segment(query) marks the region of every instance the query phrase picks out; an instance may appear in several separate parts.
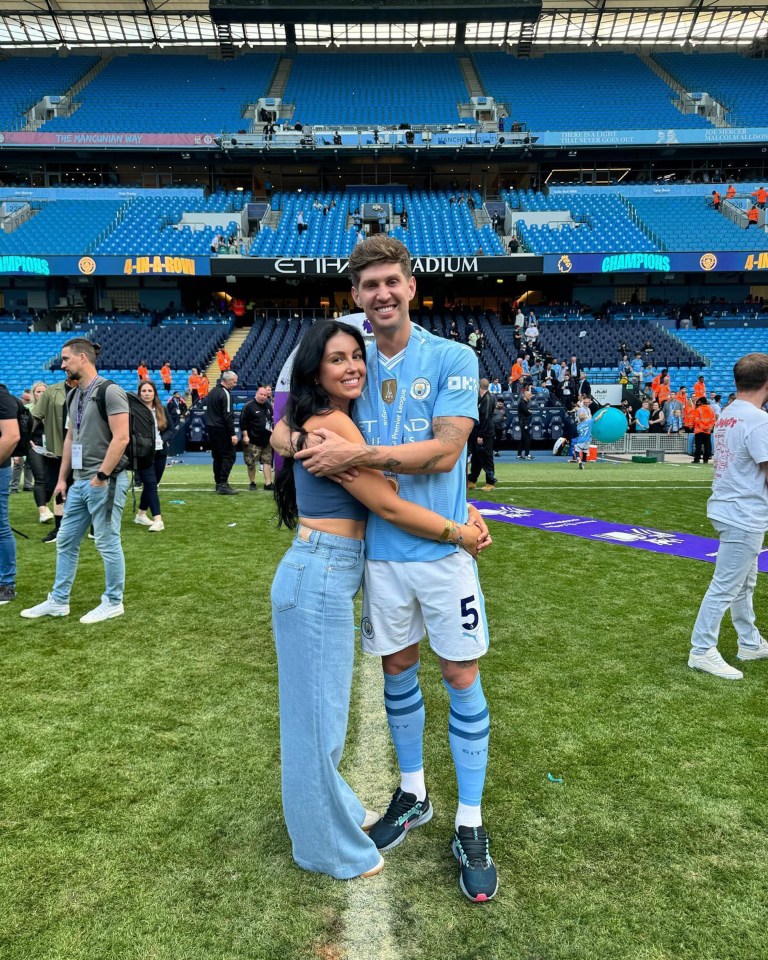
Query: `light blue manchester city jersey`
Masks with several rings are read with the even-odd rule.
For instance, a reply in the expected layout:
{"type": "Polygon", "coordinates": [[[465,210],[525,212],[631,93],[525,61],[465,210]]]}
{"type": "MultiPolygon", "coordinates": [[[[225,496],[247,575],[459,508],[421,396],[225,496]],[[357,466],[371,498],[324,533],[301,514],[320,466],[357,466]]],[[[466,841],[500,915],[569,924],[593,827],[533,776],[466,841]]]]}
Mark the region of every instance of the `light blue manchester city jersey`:
{"type": "MultiPolygon", "coordinates": [[[[478,413],[478,362],[474,351],[467,346],[431,334],[414,324],[410,344],[415,336],[421,340],[417,367],[405,394],[402,415],[402,443],[416,442],[433,438],[432,423],[434,417],[466,417],[476,421],[478,413]]],[[[374,341],[368,348],[367,361],[369,374],[364,392],[354,405],[354,418],[368,445],[390,445],[390,436],[380,436],[379,407],[389,401],[385,412],[392,424],[403,385],[398,374],[411,365],[405,357],[406,351],[390,359],[381,356],[374,341]]],[[[422,475],[397,474],[400,496],[460,523],[466,522],[466,447],[451,472],[422,475]]],[[[373,560],[408,561],[429,561],[439,559],[457,550],[453,545],[430,541],[411,535],[371,513],[367,524],[366,557],[373,560]]]]}

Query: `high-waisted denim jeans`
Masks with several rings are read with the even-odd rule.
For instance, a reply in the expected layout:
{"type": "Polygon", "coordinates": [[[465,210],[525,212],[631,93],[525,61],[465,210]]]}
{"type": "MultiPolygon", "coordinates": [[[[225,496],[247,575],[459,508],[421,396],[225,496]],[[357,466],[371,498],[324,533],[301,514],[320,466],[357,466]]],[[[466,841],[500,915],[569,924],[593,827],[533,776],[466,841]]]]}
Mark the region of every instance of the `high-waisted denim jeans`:
{"type": "Polygon", "coordinates": [[[338,771],[346,735],[352,678],[355,640],[353,600],[361,584],[364,566],[364,542],[301,528],[278,568],[271,593],[279,682],[283,809],[296,863],[303,868],[342,879],[350,879],[374,867],[379,861],[378,849],[360,827],[366,814],[363,805],[338,771]]]}
{"type": "Polygon", "coordinates": [[[693,629],[692,640],[693,651],[698,654],[705,653],[710,647],[717,646],[721,623],[725,613],[729,608],[740,648],[756,650],[762,638],[756,623],[753,598],[758,572],[758,557],[763,546],[764,532],[751,532],[713,519],[712,523],[719,536],[719,544],[713,578],[703,600],[693,629]]]}
{"type": "Polygon", "coordinates": [[[117,604],[122,603],[125,580],[125,565],[120,533],[122,515],[129,483],[128,472],[122,471],[115,479],[115,491],[110,524],[106,521],[109,484],[97,487],[91,486],[88,479],[76,480],[68,491],[63,517],[56,544],[57,552],[56,577],[50,596],[56,603],[64,604],[68,603],[78,564],[80,546],[92,523],[94,529],[95,545],[102,558],[105,571],[105,590],[101,601],[117,604]]]}
{"type": "Polygon", "coordinates": [[[0,584],[14,586],[16,577],[16,545],[9,519],[9,494],[12,471],[11,464],[0,469],[0,584]]]}

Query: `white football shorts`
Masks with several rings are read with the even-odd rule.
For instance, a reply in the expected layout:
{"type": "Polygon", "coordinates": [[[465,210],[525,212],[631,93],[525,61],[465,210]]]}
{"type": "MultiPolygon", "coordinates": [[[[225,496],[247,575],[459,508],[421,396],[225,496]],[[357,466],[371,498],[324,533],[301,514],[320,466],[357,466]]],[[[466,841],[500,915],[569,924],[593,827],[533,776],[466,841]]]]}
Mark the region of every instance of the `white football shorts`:
{"type": "Polygon", "coordinates": [[[437,560],[426,562],[401,562],[366,559],[364,579],[361,633],[363,650],[368,654],[382,656],[396,652],[423,640],[426,630],[430,645],[438,656],[450,661],[474,660],[488,652],[489,640],[484,598],[480,585],[476,562],[466,551],[461,550],[437,560]]]}

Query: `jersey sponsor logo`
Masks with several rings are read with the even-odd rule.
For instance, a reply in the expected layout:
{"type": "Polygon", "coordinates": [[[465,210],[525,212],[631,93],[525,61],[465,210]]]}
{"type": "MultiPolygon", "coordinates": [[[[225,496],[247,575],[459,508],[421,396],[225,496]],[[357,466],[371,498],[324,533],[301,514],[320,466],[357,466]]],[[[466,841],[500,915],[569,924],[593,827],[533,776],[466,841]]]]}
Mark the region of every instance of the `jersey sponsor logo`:
{"type": "Polygon", "coordinates": [[[381,386],[381,396],[385,403],[392,404],[395,400],[397,388],[397,379],[387,379],[382,381],[381,386]]]}
{"type": "Polygon", "coordinates": [[[452,376],[448,378],[447,386],[449,390],[465,390],[476,391],[479,389],[477,379],[473,377],[459,376],[452,376]]]}
{"type": "Polygon", "coordinates": [[[373,625],[371,621],[368,617],[364,617],[361,622],[361,632],[364,637],[369,640],[373,638],[374,634],[374,630],[373,625]]]}
{"type": "Polygon", "coordinates": [[[428,379],[421,377],[413,381],[410,390],[410,396],[416,400],[424,400],[429,397],[431,390],[431,385],[428,379]]]}

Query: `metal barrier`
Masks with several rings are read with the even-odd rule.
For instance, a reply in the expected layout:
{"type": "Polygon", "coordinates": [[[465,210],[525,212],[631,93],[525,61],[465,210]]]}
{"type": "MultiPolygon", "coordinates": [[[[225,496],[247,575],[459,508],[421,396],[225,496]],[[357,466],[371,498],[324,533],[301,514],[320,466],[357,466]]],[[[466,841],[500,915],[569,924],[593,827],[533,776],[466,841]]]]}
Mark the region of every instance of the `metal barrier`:
{"type": "Polygon", "coordinates": [[[666,453],[688,453],[688,440],[689,434],[661,434],[644,432],[642,433],[627,433],[618,441],[611,443],[597,443],[600,453],[619,453],[644,454],[650,449],[660,450],[666,453]]]}

